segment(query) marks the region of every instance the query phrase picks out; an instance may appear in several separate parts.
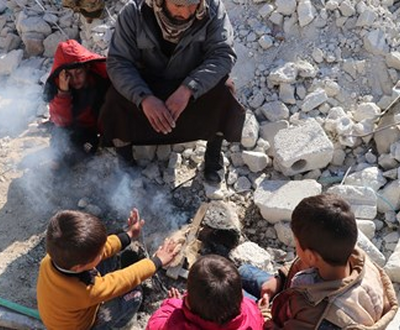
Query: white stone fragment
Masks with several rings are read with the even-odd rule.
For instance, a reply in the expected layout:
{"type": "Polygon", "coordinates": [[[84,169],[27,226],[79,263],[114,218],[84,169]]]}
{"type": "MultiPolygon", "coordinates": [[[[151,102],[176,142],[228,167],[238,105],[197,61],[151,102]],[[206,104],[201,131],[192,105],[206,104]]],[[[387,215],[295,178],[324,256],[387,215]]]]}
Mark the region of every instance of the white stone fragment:
{"type": "Polygon", "coordinates": [[[242,133],[241,144],[246,148],[252,148],[256,145],[259,135],[259,125],[257,120],[253,113],[249,111],[246,112],[246,117],[245,122],[242,133]]]}
{"type": "Polygon", "coordinates": [[[290,84],[281,83],[279,86],[279,97],[281,101],[287,104],[296,104],[297,101],[294,94],[295,94],[295,86],[290,84]]]}
{"type": "Polygon", "coordinates": [[[386,63],[389,68],[393,68],[397,70],[400,70],[400,52],[398,51],[394,51],[387,54],[386,59],[386,63]]]}
{"type": "Polygon", "coordinates": [[[374,30],[369,32],[365,35],[363,40],[365,49],[374,55],[384,55],[388,52],[389,48],[386,41],[386,36],[384,31],[380,29],[376,29],[374,30]]]}
{"type": "Polygon", "coordinates": [[[348,17],[353,15],[357,12],[356,11],[354,7],[349,0],[343,0],[339,6],[339,9],[342,15],[346,17],[348,17]]]}
{"type": "Polygon", "coordinates": [[[21,49],[19,50],[12,50],[11,52],[4,54],[0,54],[0,76],[3,75],[9,75],[18,67],[22,60],[23,54],[23,50],[21,49]]]}
{"type": "Polygon", "coordinates": [[[282,14],[287,16],[291,15],[295,12],[297,3],[296,0],[277,0],[275,1],[276,9],[277,11],[282,14]]]}
{"type": "Polygon", "coordinates": [[[356,26],[361,27],[367,27],[372,26],[374,22],[377,17],[377,13],[370,7],[366,7],[360,14],[357,20],[356,25],[356,26]]]}
{"type": "Polygon", "coordinates": [[[376,227],[375,223],[371,220],[358,220],[358,219],[356,220],[358,229],[365,234],[368,239],[372,239],[375,235],[376,227]]]}
{"type": "Polygon", "coordinates": [[[345,184],[350,185],[362,186],[367,187],[371,187],[374,191],[378,191],[378,189],[385,185],[387,181],[384,177],[382,172],[379,168],[374,166],[375,167],[369,167],[357,172],[355,172],[347,176],[345,180],[345,184]]]}
{"type": "Polygon", "coordinates": [[[308,112],[316,108],[322,104],[327,101],[328,97],[324,89],[319,88],[315,91],[307,95],[303,102],[301,106],[301,110],[305,112],[308,112]]]}
{"type": "Polygon", "coordinates": [[[400,241],[399,241],[396,246],[394,251],[389,258],[385,266],[384,265],[384,269],[389,276],[392,281],[395,282],[400,283],[400,241]]]}
{"type": "Polygon", "coordinates": [[[242,154],[242,157],[245,164],[249,167],[250,171],[254,172],[254,173],[262,171],[265,168],[271,163],[271,161],[268,156],[264,153],[263,152],[249,151],[244,150],[242,154]]]}
{"type": "Polygon", "coordinates": [[[367,102],[357,105],[357,106],[353,113],[353,118],[357,121],[361,121],[365,119],[370,119],[374,120],[378,118],[376,117],[379,116],[381,112],[381,110],[375,103],[371,102],[367,102]]]}
{"type": "Polygon", "coordinates": [[[271,36],[267,35],[263,35],[259,38],[258,42],[262,48],[262,49],[266,50],[273,46],[274,42],[274,40],[271,36]]]}
{"type": "Polygon", "coordinates": [[[289,62],[284,64],[283,66],[276,69],[272,70],[268,77],[268,81],[273,85],[278,85],[281,83],[289,83],[287,84],[295,83],[297,78],[298,70],[297,66],[293,63],[289,62]]]}
{"type": "Polygon", "coordinates": [[[288,221],[280,221],[274,225],[274,228],[277,234],[279,241],[283,243],[287,246],[289,246],[294,247],[295,245],[294,236],[290,226],[290,222],[288,221]]]}
{"type": "Polygon", "coordinates": [[[248,241],[241,244],[232,250],[229,255],[230,259],[239,264],[243,264],[245,263],[250,264],[264,270],[270,270],[272,258],[270,254],[265,250],[260,247],[260,246],[253,242],[248,241]]]}
{"type": "Polygon", "coordinates": [[[260,8],[259,13],[261,16],[261,17],[265,18],[267,17],[274,11],[274,7],[270,4],[266,4],[264,5],[260,8]]]}
{"type": "Polygon", "coordinates": [[[353,211],[357,219],[368,219],[372,220],[376,217],[377,211],[377,197],[375,192],[372,188],[359,186],[345,185],[337,185],[329,188],[326,192],[336,194],[343,198],[350,204],[353,211]]]}
{"type": "Polygon", "coordinates": [[[366,237],[364,233],[359,230],[358,231],[358,239],[357,243],[366,253],[370,258],[380,266],[383,267],[384,264],[385,266],[385,261],[386,261],[385,257],[373,243],[366,237]]]}
{"type": "Polygon", "coordinates": [[[396,211],[400,209],[400,180],[394,180],[385,185],[382,189],[378,191],[378,196],[380,197],[378,200],[378,211],[383,213],[384,212],[392,210],[392,211],[396,211]]]}
{"type": "Polygon", "coordinates": [[[273,224],[283,220],[290,220],[292,212],[297,205],[303,198],[320,194],[322,190],[322,186],[314,180],[290,181],[274,180],[264,179],[257,188],[254,194],[254,202],[259,208],[264,219],[273,224]]]}
{"type": "Polygon", "coordinates": [[[267,102],[261,107],[261,111],[266,118],[271,122],[276,122],[283,119],[287,119],[289,116],[289,110],[283,102],[279,101],[275,101],[271,102],[267,102]]]}
{"type": "Polygon", "coordinates": [[[314,120],[310,118],[304,125],[291,127],[279,131],[275,136],[273,145],[275,154],[274,163],[285,175],[292,175],[305,172],[310,170],[323,168],[328,165],[332,158],[334,149],[333,145],[320,125],[314,120]]]}
{"type": "Polygon", "coordinates": [[[299,20],[299,25],[302,27],[306,26],[314,20],[316,14],[316,10],[312,4],[310,0],[299,0],[297,10],[297,12],[299,20]]]}

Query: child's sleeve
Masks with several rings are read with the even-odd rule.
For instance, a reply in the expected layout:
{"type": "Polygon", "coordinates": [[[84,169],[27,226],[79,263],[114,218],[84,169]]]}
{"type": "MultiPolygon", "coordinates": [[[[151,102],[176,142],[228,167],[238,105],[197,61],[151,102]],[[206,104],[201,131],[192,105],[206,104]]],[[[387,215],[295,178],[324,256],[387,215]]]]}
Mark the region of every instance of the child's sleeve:
{"type": "Polygon", "coordinates": [[[143,259],[132,265],[122,269],[109,273],[102,277],[96,277],[95,282],[89,289],[90,290],[89,295],[92,304],[96,304],[113,299],[126,293],[136,287],[143,281],[153,275],[157,270],[156,264],[150,259],[143,259]]]}
{"type": "Polygon", "coordinates": [[[62,127],[66,127],[72,124],[72,98],[70,93],[60,92],[50,101],[49,106],[50,118],[53,123],[58,126],[62,127]]]}
{"type": "Polygon", "coordinates": [[[147,325],[146,330],[158,330],[167,328],[171,329],[177,324],[182,323],[177,318],[183,314],[174,312],[178,309],[181,309],[183,303],[182,299],[171,298],[165,300],[160,307],[150,318],[147,325]],[[175,315],[172,317],[173,313],[175,315]]]}
{"type": "Polygon", "coordinates": [[[107,238],[107,240],[104,249],[102,258],[103,260],[108,258],[114,255],[124,249],[130,244],[131,240],[129,236],[124,232],[123,233],[110,235],[107,238]]]}

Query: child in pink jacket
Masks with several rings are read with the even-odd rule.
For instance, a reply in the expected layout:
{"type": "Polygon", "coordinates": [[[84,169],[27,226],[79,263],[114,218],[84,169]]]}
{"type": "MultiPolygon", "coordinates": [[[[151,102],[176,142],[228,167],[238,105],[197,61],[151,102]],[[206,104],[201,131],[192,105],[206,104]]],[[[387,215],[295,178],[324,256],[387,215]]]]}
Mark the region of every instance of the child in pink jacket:
{"type": "Polygon", "coordinates": [[[261,330],[263,326],[263,318],[256,304],[251,300],[243,296],[241,278],[235,266],[226,258],[216,255],[207,255],[199,259],[190,269],[187,285],[187,292],[182,298],[176,289],[172,289],[169,294],[170,298],[164,301],[161,306],[151,317],[147,326],[147,330],[201,330],[237,330],[261,330]]]}

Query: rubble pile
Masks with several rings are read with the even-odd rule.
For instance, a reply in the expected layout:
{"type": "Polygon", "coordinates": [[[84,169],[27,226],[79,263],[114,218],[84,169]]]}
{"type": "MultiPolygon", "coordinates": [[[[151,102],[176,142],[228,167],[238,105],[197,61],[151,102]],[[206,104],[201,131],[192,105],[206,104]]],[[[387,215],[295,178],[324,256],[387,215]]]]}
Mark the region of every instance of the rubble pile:
{"type": "MultiPolygon", "coordinates": [[[[180,196],[177,189],[174,196],[181,199],[181,205],[197,204],[201,198],[230,201],[243,208],[255,204],[259,219],[256,223],[249,215],[257,213],[243,211],[242,218],[245,233],[253,242],[246,241],[232,252],[232,259],[252,262],[252,257],[258,256],[256,264],[270,270],[280,261],[293,257],[293,240],[289,224],[291,211],[302,198],[327,191],[341,195],[351,204],[356,215],[360,233],[359,243],[377,263],[384,267],[394,282],[400,282],[400,236],[399,232],[400,208],[400,175],[398,170],[400,159],[400,82],[400,1],[389,0],[225,0],[234,27],[238,61],[232,74],[238,90],[238,96],[248,110],[241,144],[224,144],[225,179],[220,188],[205,185],[191,196],[180,196]]],[[[102,18],[89,22],[82,16],[61,6],[61,0],[0,0],[0,78],[15,77],[17,70],[33,58],[37,58],[34,69],[40,72],[31,84],[42,84],[51,65],[52,56],[59,41],[75,37],[85,46],[105,56],[118,13],[128,0],[106,0],[102,18]]],[[[143,179],[174,188],[188,180],[201,165],[205,149],[205,141],[199,141],[183,145],[135,147],[135,157],[142,168],[143,179]]],[[[46,116],[46,106],[38,100],[36,115],[46,116]]]]}

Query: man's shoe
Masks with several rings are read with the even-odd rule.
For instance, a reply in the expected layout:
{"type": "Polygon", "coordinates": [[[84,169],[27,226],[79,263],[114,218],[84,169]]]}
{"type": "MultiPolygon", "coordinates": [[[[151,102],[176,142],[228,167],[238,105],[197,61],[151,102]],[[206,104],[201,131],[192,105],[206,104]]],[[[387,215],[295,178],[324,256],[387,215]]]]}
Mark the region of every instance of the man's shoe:
{"type": "Polygon", "coordinates": [[[223,157],[221,153],[221,149],[223,138],[224,137],[216,135],[212,140],[208,141],[204,158],[205,158],[204,173],[204,178],[206,182],[212,185],[218,185],[222,180],[218,172],[219,170],[223,169],[223,157]]]}
{"type": "Polygon", "coordinates": [[[213,185],[217,185],[221,183],[221,178],[218,172],[218,170],[213,169],[209,169],[205,168],[204,171],[204,178],[207,183],[213,185]]]}

